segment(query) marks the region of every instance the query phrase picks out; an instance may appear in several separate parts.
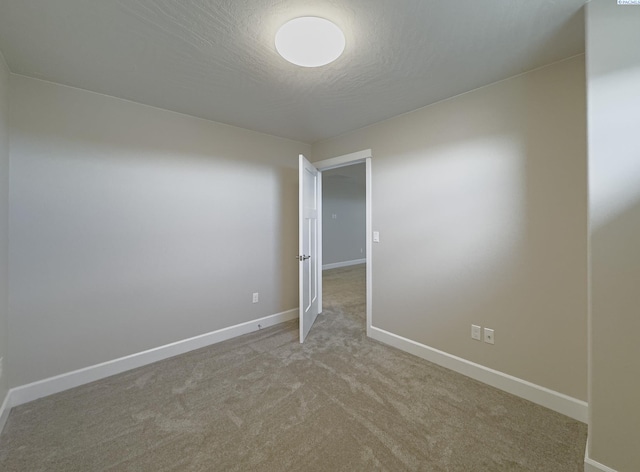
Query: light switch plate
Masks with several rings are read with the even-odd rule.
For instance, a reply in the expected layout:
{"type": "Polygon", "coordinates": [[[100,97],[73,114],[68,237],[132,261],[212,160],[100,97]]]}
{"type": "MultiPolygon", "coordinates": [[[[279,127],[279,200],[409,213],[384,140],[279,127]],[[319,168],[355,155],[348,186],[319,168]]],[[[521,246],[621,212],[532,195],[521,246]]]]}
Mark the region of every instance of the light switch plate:
{"type": "Polygon", "coordinates": [[[378,231],[374,231],[373,234],[373,242],[379,243],[380,241],[380,236],[378,231]]]}

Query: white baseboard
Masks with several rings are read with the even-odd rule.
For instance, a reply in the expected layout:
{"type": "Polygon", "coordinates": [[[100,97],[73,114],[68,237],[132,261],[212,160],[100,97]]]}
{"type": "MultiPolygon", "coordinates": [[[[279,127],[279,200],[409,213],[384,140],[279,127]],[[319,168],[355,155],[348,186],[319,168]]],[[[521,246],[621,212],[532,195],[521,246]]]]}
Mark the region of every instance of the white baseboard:
{"type": "Polygon", "coordinates": [[[0,412],[0,426],[3,426],[2,420],[10,408],[50,395],[149,364],[246,334],[297,318],[299,313],[297,308],[243,323],[155,348],[145,351],[84,368],[11,389],[0,412]]]}
{"type": "Polygon", "coordinates": [[[584,468],[584,472],[616,472],[616,470],[602,464],[587,457],[585,457],[584,468]]]}
{"type": "Polygon", "coordinates": [[[585,423],[588,417],[588,410],[587,403],[569,396],[515,377],[472,362],[408,339],[372,326],[369,331],[369,336],[374,339],[479,381],[530,401],[585,423]]]}
{"type": "Polygon", "coordinates": [[[338,268],[362,264],[366,263],[366,258],[362,258],[364,259],[360,259],[340,262],[335,263],[325,264],[322,267],[323,270],[333,269],[338,268]]]}
{"type": "Polygon", "coordinates": [[[587,446],[585,450],[584,467],[584,472],[617,472],[617,471],[594,460],[589,457],[589,439],[587,439],[587,446]]]}
{"type": "Polygon", "coordinates": [[[9,415],[11,407],[10,404],[10,392],[7,392],[0,407],[0,433],[3,429],[9,415]]]}

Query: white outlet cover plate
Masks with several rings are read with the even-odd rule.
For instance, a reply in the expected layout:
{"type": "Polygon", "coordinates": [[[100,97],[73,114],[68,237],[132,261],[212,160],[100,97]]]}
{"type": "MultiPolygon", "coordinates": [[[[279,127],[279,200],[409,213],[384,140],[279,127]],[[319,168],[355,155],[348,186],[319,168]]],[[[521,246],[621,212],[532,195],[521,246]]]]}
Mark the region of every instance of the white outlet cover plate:
{"type": "Polygon", "coordinates": [[[472,325],[471,328],[471,335],[472,339],[479,340],[481,340],[481,327],[477,325],[472,325]]]}
{"type": "Polygon", "coordinates": [[[486,343],[493,344],[495,343],[494,330],[489,328],[484,328],[484,342],[486,343]]]}

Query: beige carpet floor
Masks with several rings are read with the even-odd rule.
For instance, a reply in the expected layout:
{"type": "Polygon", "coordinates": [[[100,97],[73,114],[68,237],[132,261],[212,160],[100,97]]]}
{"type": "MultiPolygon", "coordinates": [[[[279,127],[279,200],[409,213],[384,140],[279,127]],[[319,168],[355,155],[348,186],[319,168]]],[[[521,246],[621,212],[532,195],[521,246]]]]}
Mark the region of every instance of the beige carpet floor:
{"type": "Polygon", "coordinates": [[[0,471],[84,471],[501,471],[574,472],[583,471],[586,425],[366,338],[364,331],[364,266],[325,271],[325,308],[304,345],[297,342],[297,322],[286,323],[13,408],[0,439],[0,471]]]}

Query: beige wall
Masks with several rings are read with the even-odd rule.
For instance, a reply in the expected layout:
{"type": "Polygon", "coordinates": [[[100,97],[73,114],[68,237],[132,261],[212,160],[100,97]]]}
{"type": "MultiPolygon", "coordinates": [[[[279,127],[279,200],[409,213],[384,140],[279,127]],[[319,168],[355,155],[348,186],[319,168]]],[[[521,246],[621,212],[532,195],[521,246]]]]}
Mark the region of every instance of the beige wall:
{"type": "Polygon", "coordinates": [[[313,160],[320,160],[372,147],[373,157],[373,229],[380,232],[381,242],[373,246],[373,326],[582,400],[587,398],[587,284],[586,241],[587,215],[584,57],[578,57],[510,79],[313,146],[313,160]],[[471,323],[495,329],[494,346],[470,339],[471,323]]]}
{"type": "Polygon", "coordinates": [[[8,346],[8,257],[9,176],[9,135],[8,131],[9,111],[8,97],[9,85],[9,70],[0,51],[0,357],[2,361],[2,370],[0,374],[0,406],[4,400],[8,389],[8,378],[6,374],[8,346]]]}
{"type": "Polygon", "coordinates": [[[50,83],[13,75],[11,79],[11,244],[10,383],[13,387],[297,307],[297,184],[297,155],[310,152],[307,145],[50,83]],[[260,303],[252,304],[252,292],[260,292],[260,303]]]}
{"type": "Polygon", "coordinates": [[[589,162],[591,288],[591,307],[589,425],[590,458],[621,472],[640,471],[640,343],[637,337],[640,330],[640,6],[618,6],[615,0],[592,0],[587,6],[587,57],[589,162]]]}

